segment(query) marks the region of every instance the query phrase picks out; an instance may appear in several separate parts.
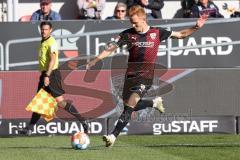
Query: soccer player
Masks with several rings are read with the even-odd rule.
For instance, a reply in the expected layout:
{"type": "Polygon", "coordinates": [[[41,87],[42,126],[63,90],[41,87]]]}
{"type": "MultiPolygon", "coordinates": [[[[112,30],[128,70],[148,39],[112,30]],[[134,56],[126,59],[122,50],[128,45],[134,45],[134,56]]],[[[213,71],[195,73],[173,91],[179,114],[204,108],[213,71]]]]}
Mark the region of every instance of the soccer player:
{"type": "MultiPolygon", "coordinates": [[[[40,25],[41,31],[41,35],[42,39],[38,49],[38,53],[39,69],[41,73],[39,80],[38,87],[38,91],[42,88],[43,88],[53,96],[56,100],[58,104],[58,106],[63,108],[68,112],[79,120],[82,124],[85,133],[88,133],[88,125],[85,121],[84,119],[73,105],[65,100],[63,96],[65,92],[62,87],[61,82],[61,74],[59,70],[58,69],[59,64],[58,57],[58,47],[55,39],[51,35],[52,29],[52,25],[50,21],[43,21],[40,25]]],[[[33,112],[32,117],[28,126],[25,128],[19,131],[20,134],[31,135],[33,128],[33,126],[37,123],[41,116],[40,114],[33,112]]]]}
{"type": "Polygon", "coordinates": [[[111,147],[122,130],[128,123],[130,121],[132,112],[147,108],[148,107],[153,107],[160,111],[160,112],[164,112],[164,109],[162,105],[162,101],[161,97],[157,97],[152,100],[143,100],[142,98],[148,89],[151,87],[154,74],[154,65],[157,55],[158,49],[160,42],[169,38],[169,37],[174,38],[181,39],[186,37],[190,35],[202,27],[207,19],[207,15],[203,15],[202,17],[197,20],[196,25],[190,28],[179,31],[168,31],[162,28],[157,28],[149,26],[147,22],[145,10],[140,6],[134,6],[129,9],[129,17],[133,27],[124,31],[119,34],[119,39],[116,43],[116,45],[112,45],[107,49],[106,49],[93,60],[87,64],[86,69],[89,69],[93,66],[99,61],[108,56],[118,48],[124,45],[128,45],[129,49],[128,67],[126,73],[123,93],[124,109],[121,115],[118,120],[117,124],[115,128],[110,135],[104,135],[102,140],[106,143],[106,147],[111,147]]]}

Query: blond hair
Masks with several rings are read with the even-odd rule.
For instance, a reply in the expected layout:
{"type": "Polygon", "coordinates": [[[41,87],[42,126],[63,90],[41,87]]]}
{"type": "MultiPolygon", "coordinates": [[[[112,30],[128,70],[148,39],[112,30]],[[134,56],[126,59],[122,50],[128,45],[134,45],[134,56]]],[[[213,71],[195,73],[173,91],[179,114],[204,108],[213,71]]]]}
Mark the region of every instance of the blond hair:
{"type": "Polygon", "coordinates": [[[135,15],[146,18],[146,14],[144,8],[143,8],[139,5],[135,5],[131,7],[128,12],[129,17],[131,17],[135,15]]]}

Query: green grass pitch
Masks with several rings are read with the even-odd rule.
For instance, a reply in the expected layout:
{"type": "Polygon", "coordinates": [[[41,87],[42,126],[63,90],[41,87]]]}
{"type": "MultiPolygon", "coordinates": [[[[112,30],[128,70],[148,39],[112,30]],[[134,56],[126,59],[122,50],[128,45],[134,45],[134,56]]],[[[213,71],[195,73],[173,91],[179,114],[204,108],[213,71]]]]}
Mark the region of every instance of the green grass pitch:
{"type": "Polygon", "coordinates": [[[70,141],[70,136],[36,137],[22,137],[0,138],[0,160],[118,160],[139,160],[143,159],[150,160],[152,159],[157,160],[240,160],[240,136],[236,135],[217,134],[213,135],[208,135],[171,135],[149,136],[120,136],[113,148],[105,148],[105,147],[100,136],[90,136],[91,144],[87,150],[75,150],[71,148],[70,141]]]}

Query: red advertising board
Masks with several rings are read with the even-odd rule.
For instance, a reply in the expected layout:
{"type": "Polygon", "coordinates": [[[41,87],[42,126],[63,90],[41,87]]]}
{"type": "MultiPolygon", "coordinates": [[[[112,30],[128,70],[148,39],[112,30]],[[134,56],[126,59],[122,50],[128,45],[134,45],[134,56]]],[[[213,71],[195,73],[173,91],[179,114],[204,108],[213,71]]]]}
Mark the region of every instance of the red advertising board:
{"type": "MultiPolygon", "coordinates": [[[[117,71],[103,70],[96,73],[92,70],[93,80],[91,81],[86,79],[86,71],[81,71],[73,71],[69,73],[66,77],[63,70],[62,72],[63,78],[63,87],[66,92],[65,99],[73,101],[73,103],[82,114],[86,117],[90,117],[95,118],[103,115],[109,112],[114,109],[116,105],[113,99],[113,96],[111,92],[111,83],[110,78],[116,75],[124,75],[124,70],[115,70],[117,71]]],[[[1,96],[0,115],[2,115],[2,119],[10,119],[25,118],[29,118],[31,114],[24,109],[34,96],[36,93],[38,82],[39,72],[35,71],[11,71],[9,72],[0,72],[0,76],[2,83],[1,92],[1,96]]],[[[184,70],[171,70],[162,76],[161,80],[165,81],[175,76],[180,73],[184,72],[184,70]]]]}

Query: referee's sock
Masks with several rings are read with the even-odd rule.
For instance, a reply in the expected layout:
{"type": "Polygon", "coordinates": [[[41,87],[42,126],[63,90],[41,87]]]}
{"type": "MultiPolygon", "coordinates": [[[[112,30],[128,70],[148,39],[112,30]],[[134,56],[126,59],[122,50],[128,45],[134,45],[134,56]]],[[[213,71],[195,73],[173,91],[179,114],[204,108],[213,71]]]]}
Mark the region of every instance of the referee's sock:
{"type": "Polygon", "coordinates": [[[85,133],[88,133],[88,125],[84,118],[82,117],[78,111],[74,106],[75,105],[71,105],[73,104],[67,102],[64,108],[66,111],[78,119],[81,123],[83,127],[85,133]]]}
{"type": "Polygon", "coordinates": [[[124,109],[121,115],[118,120],[117,124],[113,132],[111,133],[116,137],[117,137],[125,126],[127,125],[131,118],[132,113],[134,110],[134,108],[132,108],[126,105],[124,105],[124,109]]]}
{"type": "Polygon", "coordinates": [[[148,107],[153,107],[153,100],[140,100],[137,104],[134,109],[134,111],[137,111],[145,109],[148,107]]]}
{"type": "Polygon", "coordinates": [[[33,130],[33,126],[38,122],[41,117],[41,115],[37,113],[33,112],[32,115],[29,125],[28,124],[27,129],[32,130],[33,130]]]}
{"type": "Polygon", "coordinates": [[[28,125],[24,128],[19,128],[18,130],[18,134],[22,135],[26,135],[31,136],[33,129],[34,125],[37,123],[41,116],[40,114],[33,112],[32,115],[31,119],[28,125]]]}

